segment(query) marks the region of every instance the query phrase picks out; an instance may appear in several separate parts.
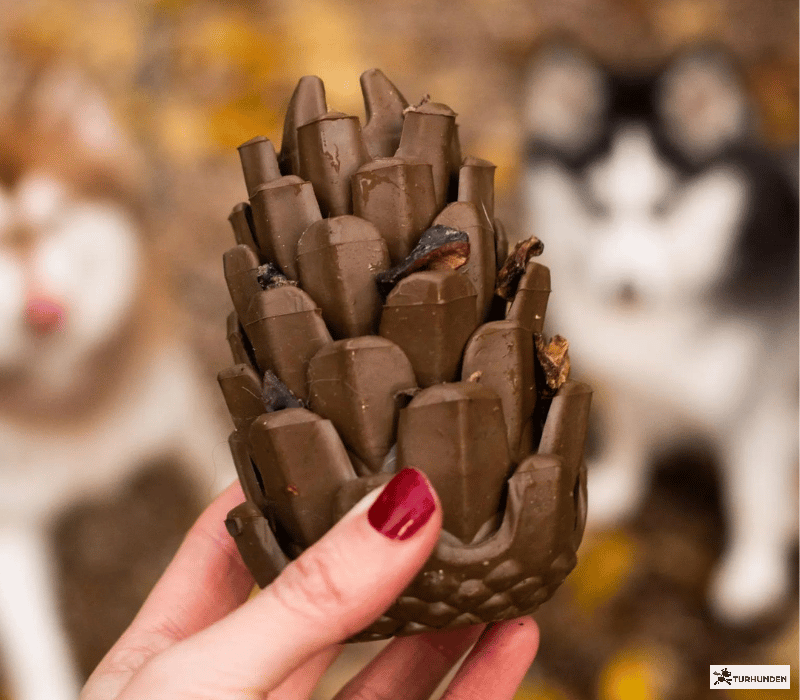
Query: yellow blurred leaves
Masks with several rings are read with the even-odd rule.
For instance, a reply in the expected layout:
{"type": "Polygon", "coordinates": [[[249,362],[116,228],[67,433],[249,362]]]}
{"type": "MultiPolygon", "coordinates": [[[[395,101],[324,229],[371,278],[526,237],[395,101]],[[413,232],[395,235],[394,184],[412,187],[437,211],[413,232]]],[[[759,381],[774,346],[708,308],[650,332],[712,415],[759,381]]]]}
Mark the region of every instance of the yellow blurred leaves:
{"type": "Polygon", "coordinates": [[[575,602],[585,614],[591,614],[596,608],[616,595],[629,578],[636,556],[636,543],[622,531],[618,530],[586,538],[580,551],[576,569],[567,579],[565,584],[571,590],[575,602]]]}
{"type": "Polygon", "coordinates": [[[619,652],[604,668],[600,678],[598,692],[599,700],[657,700],[663,696],[661,692],[663,685],[660,679],[662,673],[659,668],[659,660],[645,650],[629,648],[619,652]]]}

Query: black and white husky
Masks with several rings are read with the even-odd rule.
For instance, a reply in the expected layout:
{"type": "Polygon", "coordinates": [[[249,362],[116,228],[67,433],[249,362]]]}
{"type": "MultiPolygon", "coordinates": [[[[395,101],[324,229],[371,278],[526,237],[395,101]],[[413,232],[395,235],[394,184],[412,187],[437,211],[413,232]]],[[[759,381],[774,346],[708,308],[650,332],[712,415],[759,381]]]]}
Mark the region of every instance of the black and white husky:
{"type": "Polygon", "coordinates": [[[787,594],[792,581],[786,556],[796,537],[798,406],[797,246],[798,206],[794,178],[755,141],[753,116],[740,75],[724,52],[704,46],[685,51],[655,75],[620,76],[605,70],[586,54],[565,44],[552,44],[537,54],[526,75],[525,124],[531,143],[523,188],[529,229],[545,242],[543,262],[552,268],[554,287],[547,318],[570,342],[574,364],[597,388],[603,447],[590,466],[590,521],[599,526],[615,523],[636,511],[646,493],[656,451],[683,440],[709,442],[718,456],[727,531],[727,546],[710,585],[709,601],[714,612],[727,623],[750,623],[777,605],[787,594]]]}

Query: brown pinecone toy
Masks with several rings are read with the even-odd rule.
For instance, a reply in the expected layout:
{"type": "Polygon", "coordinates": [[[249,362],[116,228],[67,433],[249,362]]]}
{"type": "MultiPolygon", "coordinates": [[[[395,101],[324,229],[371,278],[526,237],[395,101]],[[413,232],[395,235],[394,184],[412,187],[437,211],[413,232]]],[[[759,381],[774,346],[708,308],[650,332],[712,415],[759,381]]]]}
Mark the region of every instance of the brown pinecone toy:
{"type": "Polygon", "coordinates": [[[543,250],[536,238],[519,243],[508,257],[502,225],[493,217],[493,164],[475,157],[461,157],[454,111],[427,100],[412,107],[379,70],[361,76],[368,120],[362,129],[358,117],[327,111],[323,84],[317,77],[302,77],[289,104],[280,153],[262,136],[239,147],[249,201],[235,206],[230,218],[238,245],[224,254],[224,271],[235,310],[228,319],[228,338],[236,365],[219,373],[219,381],[235,426],[229,442],[247,501],[230,511],[226,525],[260,587],[268,585],[289,561],[317,540],[358,500],[407,465],[424,471],[442,500],[444,528],[432,557],[398,600],[374,624],[352,639],[367,640],[506,619],[530,613],[550,597],[574,566],[586,516],[584,446],[591,389],[570,379],[566,341],[557,336],[547,343],[541,334],[550,285],[549,270],[532,259],[543,250]]]}

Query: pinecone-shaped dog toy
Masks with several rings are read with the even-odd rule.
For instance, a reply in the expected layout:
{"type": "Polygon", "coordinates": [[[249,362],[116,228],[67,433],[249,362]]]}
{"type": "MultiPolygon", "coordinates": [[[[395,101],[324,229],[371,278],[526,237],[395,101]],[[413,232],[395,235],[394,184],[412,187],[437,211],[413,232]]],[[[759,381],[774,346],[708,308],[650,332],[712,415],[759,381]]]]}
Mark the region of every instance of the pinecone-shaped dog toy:
{"type": "Polygon", "coordinates": [[[265,137],[255,137],[239,148],[249,202],[237,204],[229,218],[238,244],[224,254],[224,272],[234,307],[227,330],[235,365],[219,373],[219,381],[236,428],[228,440],[247,501],[230,511],[225,524],[260,587],[268,585],[289,561],[321,537],[359,499],[407,465],[424,471],[441,497],[444,527],[433,554],[417,577],[382,617],[352,640],[370,640],[505,619],[531,613],[554,592],[574,566],[585,523],[586,483],[583,456],[591,389],[568,378],[567,343],[557,335],[548,343],[541,334],[550,287],[549,269],[533,260],[543,249],[535,237],[522,242],[508,255],[503,227],[494,217],[494,164],[461,154],[454,111],[426,99],[412,107],[379,70],[370,70],[360,77],[368,120],[362,129],[357,117],[327,110],[323,83],[316,77],[301,78],[289,105],[279,154],[265,137]]]}

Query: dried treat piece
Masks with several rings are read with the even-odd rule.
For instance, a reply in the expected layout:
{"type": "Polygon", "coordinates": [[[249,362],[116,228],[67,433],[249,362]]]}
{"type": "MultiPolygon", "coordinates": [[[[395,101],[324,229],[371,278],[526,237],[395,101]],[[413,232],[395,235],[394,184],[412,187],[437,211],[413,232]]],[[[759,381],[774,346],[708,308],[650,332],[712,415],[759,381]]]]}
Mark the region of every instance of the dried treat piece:
{"type": "Polygon", "coordinates": [[[518,283],[516,292],[507,314],[508,319],[518,322],[532,333],[540,334],[543,328],[546,310],[550,292],[550,270],[545,266],[532,260],[527,263],[525,271],[518,283]]]}
{"type": "Polygon", "coordinates": [[[475,383],[461,382],[450,384],[438,384],[421,391],[401,413],[398,428],[398,468],[411,466],[423,471],[431,481],[442,503],[444,529],[464,542],[470,542],[486,522],[495,518],[499,509],[503,488],[511,464],[500,399],[494,391],[475,383]]]}
{"type": "Polygon", "coordinates": [[[457,201],[472,202],[476,207],[484,225],[488,230],[493,230],[494,210],[494,175],[496,167],[492,162],[470,156],[464,159],[459,172],[457,201]]]}
{"type": "Polygon", "coordinates": [[[453,156],[452,146],[456,114],[446,105],[424,101],[422,104],[406,109],[400,144],[395,155],[401,158],[429,163],[432,167],[437,210],[441,209],[446,201],[451,171],[454,167],[450,160],[453,156]]]}
{"type": "Polygon", "coordinates": [[[239,146],[238,150],[247,189],[248,197],[252,196],[259,186],[276,179],[281,176],[273,144],[265,136],[256,136],[239,146]]]}
{"type": "Polygon", "coordinates": [[[427,163],[414,162],[398,158],[379,158],[361,166],[352,179],[354,214],[372,222],[380,232],[387,244],[392,263],[396,265],[409,255],[423,233],[430,225],[437,211],[431,166],[427,163]]]}
{"type": "Polygon", "coordinates": [[[499,219],[495,218],[493,221],[493,227],[495,235],[496,260],[498,272],[501,268],[508,256],[508,239],[505,227],[499,219]]]}
{"type": "Polygon", "coordinates": [[[225,522],[226,528],[235,541],[241,556],[259,586],[263,588],[270,584],[288,564],[288,559],[279,545],[266,519],[254,504],[245,502],[230,511],[225,522]]]}
{"type": "Polygon", "coordinates": [[[261,383],[256,373],[249,365],[239,364],[221,371],[217,378],[229,411],[233,419],[236,430],[246,432],[253,420],[264,412],[264,404],[262,400],[262,390],[261,383]]]}
{"type": "Polygon", "coordinates": [[[287,285],[298,286],[297,282],[286,277],[280,269],[274,263],[268,263],[259,267],[257,279],[262,289],[267,290],[287,285]]]}
{"type": "Polygon", "coordinates": [[[453,270],[417,272],[402,280],[387,297],[380,323],[380,335],[397,344],[409,358],[420,387],[426,387],[436,383],[454,381],[457,377],[463,347],[478,324],[475,306],[476,291],[467,278],[453,270]],[[424,334],[419,332],[422,327],[426,330],[424,334]]]}
{"type": "Polygon", "coordinates": [[[323,216],[336,216],[352,213],[351,178],[361,165],[370,159],[362,137],[358,118],[336,112],[329,112],[298,128],[298,145],[300,156],[300,176],[312,183],[323,216]]]}
{"type": "Polygon", "coordinates": [[[333,524],[333,499],[343,484],[356,477],[339,436],[331,422],[303,408],[288,408],[281,411],[263,415],[253,422],[248,434],[253,456],[276,519],[296,544],[306,548],[320,538],[333,524]]]}
{"type": "Polygon", "coordinates": [[[246,334],[252,343],[258,366],[272,368],[293,394],[305,402],[308,396],[308,389],[306,381],[306,369],[311,358],[323,345],[333,342],[318,307],[308,294],[296,287],[288,285],[260,292],[254,297],[247,314],[244,326],[246,334]]]}
{"type": "Polygon", "coordinates": [[[297,260],[302,286],[315,300],[322,310],[324,318],[335,339],[374,334],[377,329],[381,311],[381,300],[375,280],[375,274],[389,267],[389,255],[386,244],[374,225],[358,217],[347,215],[317,221],[308,228],[299,240],[297,260]]]}
{"type": "Polygon", "coordinates": [[[257,254],[260,252],[254,238],[254,232],[252,220],[252,214],[249,203],[243,202],[234,206],[232,211],[228,218],[230,224],[233,230],[236,243],[247,245],[253,249],[257,254]]]}
{"type": "Polygon", "coordinates": [[[454,202],[447,206],[434,220],[434,225],[442,225],[466,232],[469,238],[469,257],[466,263],[460,270],[471,281],[477,292],[476,303],[479,323],[485,319],[493,296],[496,270],[494,237],[492,231],[483,225],[475,205],[470,202],[454,202]]]}
{"type": "Polygon", "coordinates": [[[385,457],[392,447],[399,409],[395,396],[400,391],[416,386],[414,372],[408,359],[399,347],[385,338],[374,335],[337,341],[324,347],[313,357],[308,367],[309,401],[312,410],[333,422],[346,444],[366,465],[373,473],[380,471],[385,457]]]}
{"type": "Polygon", "coordinates": [[[542,242],[537,237],[533,236],[516,244],[514,249],[508,257],[497,275],[497,288],[495,293],[502,298],[511,301],[516,293],[519,282],[526,269],[527,265],[531,258],[540,255],[544,249],[542,242]]]}
{"type": "Polygon", "coordinates": [[[258,187],[251,197],[251,206],[255,235],[258,245],[267,259],[277,264],[289,278],[296,280],[298,276],[296,264],[297,244],[300,237],[307,227],[321,219],[321,213],[311,183],[305,182],[295,175],[288,175],[258,187]]]}
{"type": "Polygon", "coordinates": [[[535,337],[536,357],[543,371],[546,387],[540,387],[540,391],[545,395],[552,396],[569,377],[570,365],[568,350],[569,344],[567,340],[560,335],[556,335],[548,342],[538,333],[535,337]]]}
{"type": "Polygon", "coordinates": [[[465,347],[461,379],[468,380],[476,373],[481,373],[477,383],[493,389],[501,399],[511,457],[516,461],[530,451],[530,445],[524,444],[520,451],[520,443],[524,427],[529,423],[535,405],[536,391],[534,376],[534,346],[532,334],[521,325],[512,321],[504,320],[484,324],[475,331],[465,347]]]}
{"type": "Polygon", "coordinates": [[[324,84],[317,76],[303,76],[294,91],[287,109],[284,125],[283,135],[279,161],[281,172],[285,175],[293,174],[300,175],[300,164],[297,129],[301,126],[308,123],[321,116],[327,112],[324,84]]]}
{"type": "Polygon", "coordinates": [[[277,376],[271,370],[267,370],[264,375],[261,392],[261,396],[264,414],[282,410],[288,408],[299,408],[303,407],[301,402],[277,376]]]}
{"type": "Polygon", "coordinates": [[[386,296],[400,280],[417,271],[430,270],[454,270],[463,266],[468,260],[470,253],[469,237],[467,233],[448,226],[436,225],[426,231],[408,257],[392,268],[376,275],[376,282],[381,293],[386,296]]]}
{"type": "Polygon", "coordinates": [[[227,318],[227,338],[233,359],[235,364],[245,364],[256,370],[255,358],[253,354],[252,348],[241,327],[238,316],[234,310],[227,318]]]}
{"type": "Polygon", "coordinates": [[[371,69],[364,72],[359,79],[364,98],[367,120],[362,132],[370,156],[374,158],[392,156],[398,148],[403,125],[403,114],[408,105],[407,101],[399,91],[379,69],[371,69]]]}
{"type": "Polygon", "coordinates": [[[570,478],[574,481],[577,477],[582,464],[585,443],[588,432],[588,420],[592,391],[587,384],[568,379],[558,390],[552,399],[539,445],[539,452],[559,455],[570,478]]]}
{"type": "Polygon", "coordinates": [[[261,289],[258,279],[259,269],[259,260],[253,249],[246,245],[240,244],[225,252],[223,256],[223,267],[224,275],[234,307],[240,318],[244,318],[251,300],[261,289]]]}

